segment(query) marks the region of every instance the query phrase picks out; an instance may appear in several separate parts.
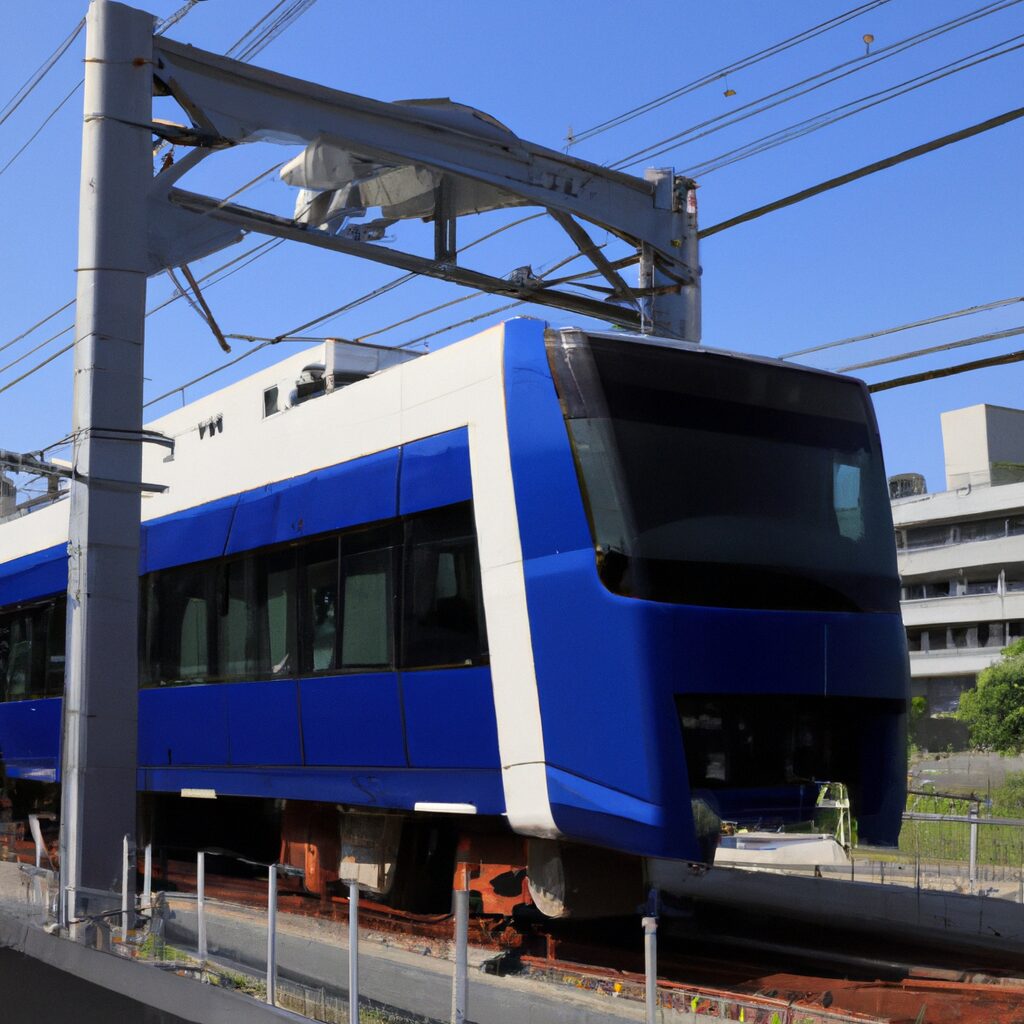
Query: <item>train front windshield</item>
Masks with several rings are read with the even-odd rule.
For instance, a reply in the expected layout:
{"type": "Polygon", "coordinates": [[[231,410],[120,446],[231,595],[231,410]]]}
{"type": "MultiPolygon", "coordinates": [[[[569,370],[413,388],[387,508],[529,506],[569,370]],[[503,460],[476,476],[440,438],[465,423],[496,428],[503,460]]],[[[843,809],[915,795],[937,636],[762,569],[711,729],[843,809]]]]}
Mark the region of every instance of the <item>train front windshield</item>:
{"type": "Polygon", "coordinates": [[[549,354],[574,450],[603,582],[614,592],[638,598],[709,606],[833,611],[898,612],[898,590],[887,489],[873,416],[862,386],[842,378],[715,353],[604,337],[549,333],[549,354]]]}

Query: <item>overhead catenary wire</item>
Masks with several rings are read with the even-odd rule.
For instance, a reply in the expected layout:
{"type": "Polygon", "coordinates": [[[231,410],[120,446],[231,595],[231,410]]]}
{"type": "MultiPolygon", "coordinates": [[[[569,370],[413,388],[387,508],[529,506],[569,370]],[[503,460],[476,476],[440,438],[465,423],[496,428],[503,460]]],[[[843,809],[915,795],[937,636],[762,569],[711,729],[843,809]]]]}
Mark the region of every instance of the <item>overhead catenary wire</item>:
{"type": "Polygon", "coordinates": [[[1024,302],[1024,296],[1014,296],[968,307],[883,329],[812,346],[782,354],[776,358],[787,359],[828,350],[878,338],[895,333],[983,312],[1017,303],[1024,302]]]}
{"type": "Polygon", "coordinates": [[[293,24],[312,7],[316,0],[291,0],[288,6],[275,17],[271,17],[290,1],[280,0],[275,5],[226,51],[226,55],[244,62],[250,61],[293,24]]]}
{"type": "MultiPolygon", "coordinates": [[[[305,340],[291,337],[309,325],[274,337],[259,338],[249,335],[228,335],[228,337],[259,342],[250,349],[235,358],[212,369],[145,402],[143,408],[148,408],[166,399],[182,393],[187,389],[210,378],[267,348],[287,340],[305,340]]],[[[406,348],[458,326],[473,322],[495,313],[494,309],[479,314],[457,324],[451,325],[395,347],[406,348]]],[[[586,254],[578,251],[555,263],[540,277],[544,277],[560,267],[586,254]]],[[[522,305],[528,300],[518,300],[501,307],[498,311],[522,305]]],[[[369,299],[369,295],[353,300],[353,304],[358,304],[369,299]]],[[[596,275],[598,271],[589,271],[579,277],[596,275]]],[[[485,240],[481,237],[469,245],[485,240]]],[[[322,341],[327,339],[307,339],[311,341],[322,341]]],[[[388,283],[392,287],[396,286],[396,281],[388,283]]],[[[506,225],[507,229],[517,225],[513,224],[506,225]]]]}
{"type": "MultiPolygon", "coordinates": [[[[1018,42],[998,52],[991,52],[995,47],[977,53],[986,54],[964,64],[965,57],[954,63],[961,66],[947,65],[894,86],[839,106],[808,119],[770,133],[752,142],[685,169],[683,173],[703,177],[717,170],[788,143],[829,126],[951,76],[1023,49],[1024,42],[1018,42]]],[[[994,46],[1024,39],[1023,33],[994,46]]]]}
{"type": "MultiPolygon", "coordinates": [[[[245,55],[237,58],[248,62],[271,43],[309,9],[316,0],[292,0],[293,7],[302,9],[291,11],[291,15],[279,25],[275,23],[274,32],[259,36],[259,40],[246,48],[245,55]]],[[[84,84],[84,79],[80,79],[72,89],[43,119],[25,142],[0,169],[0,177],[16,162],[60,111],[74,96],[84,84]]],[[[156,26],[154,35],[160,36],[190,13],[201,0],[192,0],[156,26]]],[[[85,18],[80,23],[57,58],[70,46],[85,23],[85,18]]],[[[280,2],[273,10],[281,6],[280,2]]]]}
{"type": "Polygon", "coordinates": [[[39,85],[73,43],[85,26],[86,19],[82,18],[76,25],[69,34],[15,93],[0,111],[0,126],[10,117],[39,85]]]}
{"type": "Polygon", "coordinates": [[[188,15],[197,4],[204,0],[187,0],[184,4],[171,14],[157,23],[154,35],[162,35],[188,15]]]}
{"type": "MultiPolygon", "coordinates": [[[[873,163],[857,170],[804,190],[791,196],[738,216],[699,232],[699,237],[704,238],[789,205],[878,171],[996,127],[1015,119],[1022,112],[1012,111],[950,134],[941,138],[873,163]]],[[[952,65],[946,65],[936,71],[945,73],[937,77],[943,77],[997,56],[1001,56],[1021,47],[1015,46],[1007,50],[992,54],[970,64],[951,71],[946,70],[952,65]]],[[[965,17],[979,17],[983,13],[992,13],[1019,2],[1020,0],[989,4],[965,17]]],[[[427,314],[468,299],[479,293],[473,295],[465,296],[419,314],[415,314],[392,326],[398,326],[427,314]]],[[[928,32],[948,31],[950,25],[957,27],[962,19],[953,19],[953,21],[933,28],[928,32]]],[[[952,64],[959,64],[1004,44],[1000,43],[960,59],[952,64]]],[[[392,328],[388,327],[361,336],[362,339],[376,336],[392,328]]],[[[493,312],[501,312],[510,307],[504,306],[493,312]]],[[[462,326],[465,322],[460,321],[456,326],[462,326]]],[[[931,78],[927,84],[938,78],[931,78]]],[[[1022,37],[1012,37],[1011,41],[1022,37]]],[[[936,75],[934,71],[926,74],[936,75]]]]}
{"type": "Polygon", "coordinates": [[[611,164],[613,168],[620,169],[647,161],[727,128],[860,72],[956,29],[1019,4],[1022,0],[994,0],[979,8],[911,35],[879,49],[869,56],[862,55],[830,67],[792,83],[740,106],[721,113],[632,152],[611,164]]]}
{"type": "MultiPolygon", "coordinates": [[[[337,313],[337,311],[331,311],[333,312],[325,315],[329,316],[337,313]]],[[[346,308],[350,306],[347,303],[345,307],[339,307],[342,308],[346,308]]],[[[279,3],[278,7],[280,8],[283,5],[279,3]]],[[[311,323],[316,323],[319,321],[315,321],[309,323],[313,324],[311,323]]],[[[297,6],[299,5],[293,5],[293,7],[297,6]]],[[[474,319],[478,318],[480,317],[474,317],[474,319]]],[[[289,8],[290,11],[293,8],[289,8]]],[[[287,14],[288,12],[289,11],[284,12],[287,14]]],[[[485,315],[487,314],[481,314],[482,315],[480,316],[485,315]]],[[[514,303],[517,304],[522,304],[520,303],[514,303]]],[[[367,301],[369,300],[365,300],[363,301],[367,301]]],[[[305,5],[308,6],[309,4],[305,5]]],[[[1017,0],[1014,1],[1017,2],[1017,0]]],[[[411,275],[406,275],[409,276],[411,275]]]]}
{"type": "MultiPolygon", "coordinates": [[[[1000,126],[1024,115],[1023,107],[920,145],[822,183],[698,232],[699,237],[703,238],[772,212],[889,167],[1000,126]]],[[[482,293],[474,292],[404,318],[396,323],[360,336],[360,340],[365,340],[429,314],[460,303],[482,293]]],[[[527,303],[528,299],[513,302],[403,343],[408,346],[458,327],[527,303]]],[[[302,330],[322,321],[325,317],[303,325],[302,330]]],[[[336,312],[347,310],[351,306],[347,304],[336,312]]],[[[411,275],[404,275],[405,280],[411,275]]]]}
{"type": "Polygon", "coordinates": [[[922,357],[924,356],[1004,339],[1024,334],[1024,325],[983,334],[963,339],[896,354],[837,368],[836,372],[847,373],[922,357]]]}
{"type": "Polygon", "coordinates": [[[83,84],[84,80],[77,83],[44,118],[24,143],[0,168],[1,177],[22,155],[66,104],[74,97],[83,84]]]}
{"type": "Polygon", "coordinates": [[[873,393],[961,374],[987,368],[1024,361],[1024,351],[1018,351],[922,372],[868,385],[868,390],[873,393]]]}
{"type": "MultiPolygon", "coordinates": [[[[209,286],[216,285],[264,254],[282,243],[282,239],[269,239],[216,268],[199,278],[201,283],[226,270],[229,271],[209,282],[209,286]]],[[[73,342],[53,353],[18,377],[0,386],[0,395],[44,368],[60,356],[72,350],[78,342],[73,342]]],[[[145,315],[147,318],[184,297],[178,292],[169,298],[148,310],[145,315]]],[[[73,331],[75,324],[69,324],[58,333],[47,339],[49,343],[73,331]]],[[[61,309],[67,309],[68,304],[61,309]]]]}
{"type": "Polygon", "coordinates": [[[817,184],[699,231],[699,237],[703,239],[836,188],[944,147],[1002,126],[1024,116],[1024,107],[1020,107],[885,158],[817,184]]]}
{"type": "MultiPolygon", "coordinates": [[[[367,293],[345,303],[300,325],[292,330],[281,333],[271,340],[278,341],[291,338],[310,328],[327,322],[363,304],[415,279],[419,275],[413,272],[408,272],[367,293]]],[[[543,217],[545,213],[535,213],[523,217],[492,230],[460,247],[457,251],[460,254],[504,232],[527,222],[543,217]]],[[[451,305],[480,294],[472,291],[469,296],[463,296],[444,305],[451,305]]],[[[228,337],[244,340],[256,340],[253,335],[228,335],[228,337]]],[[[379,331],[363,336],[361,341],[391,328],[385,328],[379,331]]]]}
{"type": "Polygon", "coordinates": [[[15,337],[0,345],[0,352],[4,351],[31,334],[36,330],[75,304],[76,300],[73,298],[44,317],[15,337]]]}
{"type": "Polygon", "coordinates": [[[855,7],[772,45],[706,74],[682,86],[676,88],[582,131],[573,133],[568,141],[570,146],[575,145],[617,127],[690,93],[722,79],[729,74],[735,74],[844,24],[851,20],[884,4],[888,0],[873,0],[855,7]]]}
{"type": "MultiPolygon", "coordinates": [[[[1020,40],[1022,36],[1016,35],[952,60],[928,71],[839,104],[803,120],[775,130],[692,165],[683,172],[692,176],[701,176],[813,132],[944,79],[979,66],[991,59],[1013,52],[1020,47],[1013,46],[998,52],[992,51],[1020,40]]],[[[610,165],[615,171],[653,160],[732,125],[813,90],[807,89],[735,119],[684,138],[671,141],[659,148],[649,147],[639,153],[610,165]]],[[[820,88],[828,83],[822,82],[812,88],[820,88]]]]}

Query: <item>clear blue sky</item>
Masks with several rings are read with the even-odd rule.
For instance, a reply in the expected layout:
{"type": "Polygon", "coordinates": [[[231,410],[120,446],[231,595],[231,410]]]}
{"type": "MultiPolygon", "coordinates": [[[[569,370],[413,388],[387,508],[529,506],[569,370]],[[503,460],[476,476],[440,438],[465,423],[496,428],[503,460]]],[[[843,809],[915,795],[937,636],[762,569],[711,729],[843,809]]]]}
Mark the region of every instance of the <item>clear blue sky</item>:
{"type": "MultiPolygon", "coordinates": [[[[577,132],[854,6],[854,0],[693,2],[594,0],[590,3],[394,2],[382,7],[323,0],[255,59],[266,67],[379,99],[447,96],[489,112],[526,139],[561,149],[570,126],[577,132]]],[[[1024,120],[710,238],[703,244],[704,342],[768,356],[1021,293],[1024,120]]],[[[1018,50],[778,148],[700,177],[700,220],[705,226],[884,156],[1011,109],[1024,103],[1024,50],[1018,50]]],[[[74,295],[81,109],[79,93],[0,180],[4,297],[0,310],[0,346],[74,295]]],[[[980,0],[893,0],[848,24],[730,78],[731,98],[720,81],[574,148],[577,155],[603,164],[722,112],[864,53],[863,33],[875,35],[874,50],[984,5],[980,0]]],[[[398,275],[391,269],[287,243],[206,294],[225,331],[276,336],[398,275]]],[[[654,160],[683,170],[754,138],[1024,33],[1024,4],[1017,4],[824,88],[654,160]]],[[[939,412],[980,402],[1024,407],[1023,362],[888,392],[876,398],[889,472],[923,471],[932,490],[943,488],[939,412]]],[[[0,448],[35,450],[70,430],[71,354],[0,396],[0,448]]],[[[225,361],[208,330],[182,301],[147,321],[147,397],[159,394],[225,361]]],[[[0,104],[12,94],[85,13],[82,0],[39,0],[7,11],[0,104]]],[[[830,368],[1024,323],[1023,304],[820,355],[814,364],[830,368]]],[[[536,224],[506,232],[467,255],[466,262],[499,275],[526,263],[540,270],[570,253],[571,245],[554,226],[536,224]]],[[[418,279],[314,332],[354,338],[464,293],[452,285],[418,279]]],[[[204,0],[169,35],[221,53],[272,5],[272,0],[204,0]]],[[[0,167],[82,75],[82,36],[40,87],[0,129],[0,167]]],[[[262,144],[211,157],[185,186],[223,196],[293,151],[262,144]]],[[[378,337],[396,345],[504,302],[484,295],[378,337]]],[[[1024,338],[865,371],[869,381],[1024,347],[1024,338]]],[[[188,393],[190,400],[295,350],[284,346],[264,351],[188,393]]],[[[243,201],[279,212],[290,211],[294,194],[275,178],[251,190],[243,201]]],[[[2,367],[70,321],[70,311],[0,354],[2,367]]],[[[460,226],[460,244],[521,213],[467,217],[460,226]]],[[[397,245],[428,253],[428,231],[413,223],[395,230],[397,245]]],[[[68,341],[65,337],[0,374],[0,385],[68,341]]],[[[432,345],[449,344],[500,316],[433,338],[432,345]]],[[[558,325],[581,322],[577,315],[523,308],[558,325]]],[[[150,305],[171,294],[165,277],[150,281],[150,305]]],[[[155,0],[148,8],[163,17],[179,7],[180,0],[155,0]]],[[[195,266],[197,275],[231,257],[230,250],[195,266]]]]}

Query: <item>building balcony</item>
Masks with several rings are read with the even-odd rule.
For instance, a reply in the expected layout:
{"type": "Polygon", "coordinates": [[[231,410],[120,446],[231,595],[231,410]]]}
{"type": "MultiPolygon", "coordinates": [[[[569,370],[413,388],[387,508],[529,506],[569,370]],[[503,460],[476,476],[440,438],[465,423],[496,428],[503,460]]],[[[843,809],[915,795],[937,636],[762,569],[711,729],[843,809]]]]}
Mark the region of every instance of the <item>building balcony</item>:
{"type": "Polygon", "coordinates": [[[939,492],[897,500],[892,503],[894,524],[897,529],[911,527],[927,523],[964,520],[968,518],[1005,513],[1012,513],[1024,509],[1024,483],[996,486],[967,487],[951,491],[939,492]]]}
{"type": "Polygon", "coordinates": [[[981,594],[919,599],[901,602],[901,612],[904,624],[907,628],[968,623],[1000,622],[1024,619],[1024,591],[1012,591],[1004,594],[981,594]]]}
{"type": "Polygon", "coordinates": [[[975,569],[989,566],[997,568],[1011,564],[1024,562],[1024,534],[988,540],[971,541],[914,550],[902,550],[897,553],[898,567],[901,577],[934,576],[961,569],[975,569]]]}
{"type": "Polygon", "coordinates": [[[993,648],[969,648],[910,653],[910,672],[912,678],[975,675],[1000,659],[1000,647],[993,648]]]}

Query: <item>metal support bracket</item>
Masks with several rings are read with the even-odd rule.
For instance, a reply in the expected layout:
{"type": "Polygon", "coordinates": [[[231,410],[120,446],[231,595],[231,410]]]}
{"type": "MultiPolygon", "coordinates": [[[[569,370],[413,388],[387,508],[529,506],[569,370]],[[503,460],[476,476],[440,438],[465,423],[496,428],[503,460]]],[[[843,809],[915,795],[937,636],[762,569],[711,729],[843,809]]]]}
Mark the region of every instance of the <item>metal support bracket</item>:
{"type": "Polygon", "coordinates": [[[307,143],[304,152],[280,171],[285,181],[302,189],[304,217],[290,220],[171,188],[181,173],[157,176],[150,206],[158,258],[177,265],[238,237],[239,229],[257,231],[325,247],[482,290],[569,310],[635,329],[654,323],[662,334],[699,341],[699,269],[693,183],[664,171],[644,180],[554,151],[524,140],[483,112],[443,99],[386,103],[271,72],[160,37],[154,41],[155,94],[173,96],[192,122],[191,128],[162,121],[153,129],[184,146],[193,138],[204,151],[257,141],[307,143]],[[500,277],[455,267],[457,218],[467,214],[526,205],[547,209],[612,287],[607,298],[588,298],[548,287],[513,290],[500,277]],[[594,225],[647,254],[646,316],[640,314],[640,291],[630,288],[594,245],[583,223],[594,225]],[[403,219],[426,219],[435,225],[433,259],[395,251],[360,239],[380,237],[380,225],[403,219]],[[362,224],[357,220],[378,207],[381,215],[362,224]]]}

